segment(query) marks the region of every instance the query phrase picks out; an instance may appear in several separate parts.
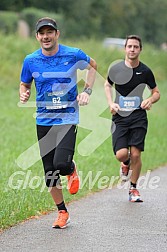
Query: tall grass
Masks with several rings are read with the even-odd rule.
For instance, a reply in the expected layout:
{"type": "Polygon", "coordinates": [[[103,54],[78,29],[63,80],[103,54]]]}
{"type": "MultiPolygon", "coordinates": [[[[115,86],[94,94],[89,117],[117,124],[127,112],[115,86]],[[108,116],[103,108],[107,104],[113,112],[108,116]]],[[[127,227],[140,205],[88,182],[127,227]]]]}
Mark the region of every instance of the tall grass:
{"type": "MultiPolygon", "coordinates": [[[[36,108],[20,108],[17,104],[19,100],[18,93],[19,83],[19,79],[22,62],[26,54],[30,53],[39,47],[35,39],[28,39],[24,41],[15,36],[0,37],[4,44],[0,46],[1,62],[0,74],[1,78],[0,87],[1,97],[0,101],[1,111],[0,115],[1,127],[1,143],[0,160],[1,164],[0,175],[0,229],[6,228],[32,216],[36,216],[56,208],[46,188],[42,191],[43,171],[41,161],[39,161],[26,170],[24,170],[17,165],[16,161],[19,155],[36,142],[35,120],[33,116],[36,108]],[[13,180],[13,186],[11,187],[9,182],[11,177],[15,172],[19,172],[13,180]],[[40,184],[36,189],[35,186],[38,180],[31,180],[36,176],[41,179],[40,184]],[[19,182],[21,187],[16,188],[19,182]]],[[[161,100],[153,106],[152,110],[148,113],[149,121],[149,129],[146,141],[146,148],[143,154],[143,165],[142,172],[144,173],[149,169],[153,169],[161,165],[164,165],[167,161],[165,154],[167,125],[166,123],[167,99],[166,87],[167,75],[167,58],[165,53],[154,48],[146,47],[141,56],[141,60],[146,64],[150,65],[155,74],[161,93],[161,100]]],[[[79,127],[75,157],[79,170],[82,174],[83,180],[91,170],[93,181],[99,173],[99,177],[93,187],[88,179],[77,195],[71,196],[65,187],[64,190],[65,201],[68,202],[75,200],[93,191],[99,190],[99,179],[107,175],[110,178],[118,175],[119,169],[119,164],[113,156],[110,135],[91,155],[83,156],[78,152],[78,146],[82,141],[90,132],[90,130],[79,127]]],[[[113,61],[124,57],[124,52],[120,50],[108,50],[102,47],[101,41],[88,40],[80,41],[59,41],[62,43],[81,48],[97,61],[99,74],[102,76],[102,80],[106,78],[109,65],[113,61]]],[[[105,110],[100,116],[110,120],[110,115],[106,106],[105,110]]],[[[100,101],[104,95],[103,90],[103,81],[99,84],[102,91],[99,100],[100,101]]],[[[34,101],[35,91],[33,87],[33,94],[30,100],[34,101]]],[[[110,131],[110,127],[102,129],[105,131],[110,131]]],[[[94,91],[98,88],[95,84],[94,91]]],[[[95,106],[94,111],[97,111],[95,106]]]]}

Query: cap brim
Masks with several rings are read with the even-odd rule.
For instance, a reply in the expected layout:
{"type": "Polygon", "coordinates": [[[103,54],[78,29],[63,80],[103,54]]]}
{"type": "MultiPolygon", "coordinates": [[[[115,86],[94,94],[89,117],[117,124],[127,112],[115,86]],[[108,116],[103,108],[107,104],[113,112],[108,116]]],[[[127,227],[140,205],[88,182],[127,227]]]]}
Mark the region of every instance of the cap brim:
{"type": "Polygon", "coordinates": [[[38,32],[41,28],[45,26],[49,26],[56,30],[57,30],[57,26],[51,23],[52,22],[45,22],[47,21],[39,23],[36,27],[36,32],[38,32]]]}

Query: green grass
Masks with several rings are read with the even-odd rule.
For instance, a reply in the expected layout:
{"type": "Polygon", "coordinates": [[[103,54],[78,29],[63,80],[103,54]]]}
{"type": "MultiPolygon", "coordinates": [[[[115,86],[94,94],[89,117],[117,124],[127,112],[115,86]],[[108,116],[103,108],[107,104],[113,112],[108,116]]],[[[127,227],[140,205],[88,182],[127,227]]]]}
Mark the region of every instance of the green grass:
{"type": "MultiPolygon", "coordinates": [[[[3,62],[0,72],[1,78],[0,88],[1,96],[0,102],[1,110],[0,116],[1,124],[1,145],[0,158],[1,162],[0,177],[0,229],[4,229],[16,224],[32,216],[36,216],[55,209],[54,204],[46,188],[43,188],[43,168],[40,160],[25,171],[17,165],[16,161],[19,155],[36,142],[35,120],[33,116],[36,108],[19,108],[18,103],[19,99],[18,95],[19,79],[22,61],[26,54],[30,53],[38,47],[38,44],[32,39],[21,41],[15,36],[10,37],[3,37],[4,42],[2,48],[0,45],[0,53],[2,56],[1,62],[3,62]],[[12,187],[9,182],[16,171],[18,173],[12,181],[12,187]],[[39,186],[32,190],[32,188],[39,182],[39,186]],[[36,180],[33,180],[36,175],[36,180]]],[[[166,104],[167,96],[166,89],[167,73],[166,69],[167,61],[166,55],[160,51],[147,46],[140,57],[146,64],[150,65],[155,73],[156,77],[161,93],[161,100],[153,106],[152,110],[148,112],[149,122],[149,127],[146,142],[145,152],[142,154],[143,162],[142,173],[144,173],[149,169],[153,169],[167,163],[165,152],[166,146],[166,137],[167,127],[166,120],[167,102],[166,104]]],[[[112,152],[111,140],[110,136],[92,153],[87,156],[83,156],[77,149],[82,142],[92,131],[87,128],[79,127],[76,148],[75,157],[79,170],[82,174],[83,181],[91,170],[93,181],[97,180],[92,188],[91,178],[83,186],[77,195],[71,196],[64,187],[64,191],[65,201],[68,202],[79,199],[91,192],[98,191],[100,181],[104,186],[110,184],[99,180],[106,175],[110,178],[118,175],[119,169],[119,164],[116,160],[112,152]]],[[[104,121],[109,120],[105,127],[102,122],[99,127],[93,120],[101,102],[105,103],[103,87],[104,79],[107,74],[107,70],[111,62],[119,58],[123,58],[123,51],[112,51],[102,48],[102,43],[94,40],[84,41],[63,41],[63,43],[81,48],[94,58],[95,58],[98,64],[98,72],[101,76],[101,80],[94,87],[94,96],[92,95],[92,104],[89,105],[85,119],[90,118],[89,122],[95,123],[94,126],[97,130],[97,134],[96,139],[100,138],[101,129],[105,132],[110,132],[110,115],[106,104],[103,111],[99,112],[104,121]],[[96,92],[101,95],[96,100],[96,92]]],[[[35,91],[33,88],[33,93],[31,99],[33,102],[35,95],[35,91]]],[[[92,144],[90,140],[88,147],[92,144]]]]}

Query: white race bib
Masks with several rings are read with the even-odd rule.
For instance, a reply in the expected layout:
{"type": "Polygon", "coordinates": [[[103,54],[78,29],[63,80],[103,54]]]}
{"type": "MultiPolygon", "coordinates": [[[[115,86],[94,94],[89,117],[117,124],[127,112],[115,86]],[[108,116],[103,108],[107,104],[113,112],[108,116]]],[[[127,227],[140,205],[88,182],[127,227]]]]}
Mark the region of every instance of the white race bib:
{"type": "Polygon", "coordinates": [[[63,91],[49,92],[51,93],[47,92],[43,95],[45,96],[46,109],[59,109],[66,108],[68,105],[68,93],[66,93],[66,92],[62,90],[63,91]]]}
{"type": "Polygon", "coordinates": [[[121,109],[121,111],[132,111],[138,109],[139,109],[140,105],[140,97],[136,96],[131,97],[129,96],[123,97],[125,96],[120,96],[119,99],[119,105],[121,109]]]}

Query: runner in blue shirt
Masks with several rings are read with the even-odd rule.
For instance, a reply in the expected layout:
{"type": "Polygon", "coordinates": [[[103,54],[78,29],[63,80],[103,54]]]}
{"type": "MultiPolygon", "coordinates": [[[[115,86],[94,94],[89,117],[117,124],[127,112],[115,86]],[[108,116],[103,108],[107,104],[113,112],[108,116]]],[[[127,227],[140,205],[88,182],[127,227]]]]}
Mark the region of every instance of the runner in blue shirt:
{"type": "Polygon", "coordinates": [[[45,174],[46,185],[49,189],[52,197],[58,209],[58,216],[53,225],[54,228],[65,228],[69,222],[70,218],[64,201],[60,179],[60,175],[68,177],[68,189],[71,194],[77,193],[79,189],[79,177],[77,173],[76,165],[73,159],[74,154],[77,130],[77,125],[79,122],[79,105],[87,105],[89,101],[95,79],[96,70],[97,66],[95,61],[87,55],[80,49],[67,46],[58,43],[60,32],[57,27],[56,21],[47,17],[45,17],[37,21],[36,28],[36,38],[42,47],[31,54],[27,55],[24,60],[21,73],[20,94],[20,101],[25,104],[30,97],[32,83],[34,80],[36,91],[36,104],[37,108],[36,123],[38,141],[45,174]],[[83,70],[87,68],[87,72],[84,90],[79,95],[77,88],[77,69],[83,70]]]}

